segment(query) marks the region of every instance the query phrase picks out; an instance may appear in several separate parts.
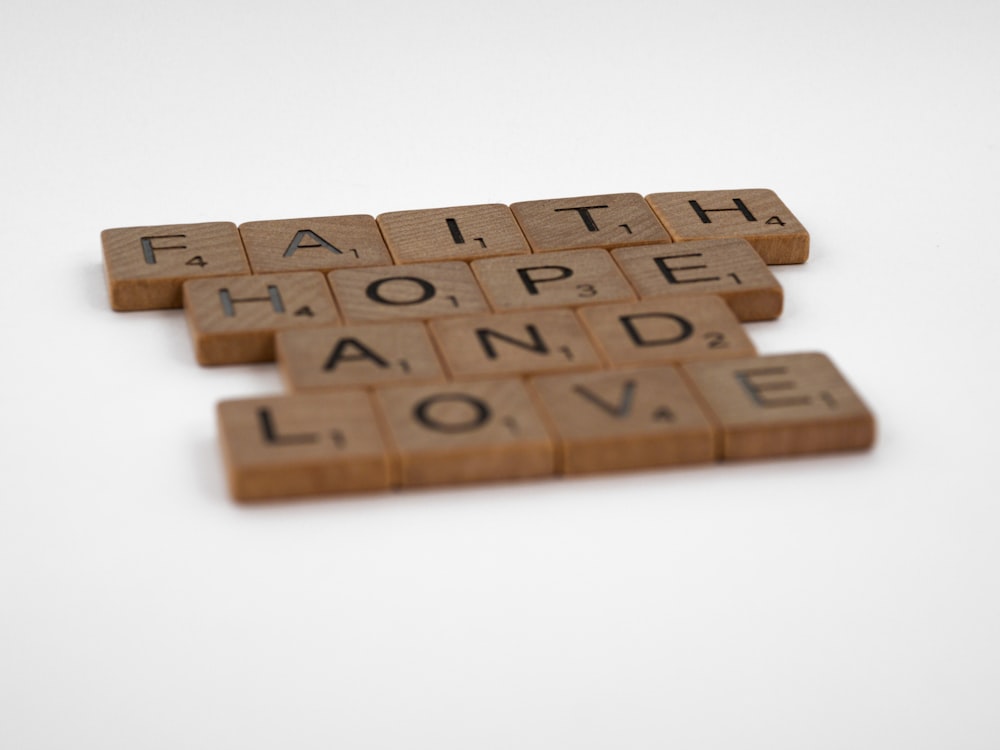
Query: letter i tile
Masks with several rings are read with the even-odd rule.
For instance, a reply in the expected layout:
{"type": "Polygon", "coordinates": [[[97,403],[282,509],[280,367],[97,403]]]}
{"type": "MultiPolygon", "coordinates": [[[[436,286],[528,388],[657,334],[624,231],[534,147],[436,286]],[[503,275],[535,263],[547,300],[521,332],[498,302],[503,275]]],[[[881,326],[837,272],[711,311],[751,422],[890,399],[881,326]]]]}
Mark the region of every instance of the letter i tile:
{"type": "Polygon", "coordinates": [[[377,221],[395,262],[401,264],[432,261],[470,260],[495,256],[530,254],[530,248],[509,208],[501,203],[457,207],[390,212],[379,215],[377,221]]]}

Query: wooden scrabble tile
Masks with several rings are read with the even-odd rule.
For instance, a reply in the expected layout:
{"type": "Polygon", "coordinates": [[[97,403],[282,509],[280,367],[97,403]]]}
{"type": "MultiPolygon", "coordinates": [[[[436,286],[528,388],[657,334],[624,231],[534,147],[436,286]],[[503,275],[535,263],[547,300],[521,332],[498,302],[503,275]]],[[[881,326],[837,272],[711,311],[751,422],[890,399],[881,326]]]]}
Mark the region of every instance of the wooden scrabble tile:
{"type": "Polygon", "coordinates": [[[392,260],[373,217],[368,215],[342,216],[249,222],[240,225],[239,229],[253,273],[285,272],[310,270],[327,271],[339,268],[359,267],[390,264],[392,260]]]}
{"type": "Polygon", "coordinates": [[[453,378],[460,379],[600,368],[601,361],[579,321],[570,310],[556,309],[432,320],[428,324],[449,373],[453,378]]]}
{"type": "Polygon", "coordinates": [[[607,251],[598,247],[567,251],[558,251],[521,257],[492,258],[475,261],[470,265],[491,306],[497,311],[580,305],[635,299],[635,294],[607,251]]]}
{"type": "Polygon", "coordinates": [[[223,277],[188,281],[183,285],[184,307],[198,362],[204,365],[212,365],[270,361],[274,359],[274,335],[277,330],[334,324],[339,321],[335,305],[323,275],[318,272],[297,272],[293,273],[223,277]]]}
{"type": "Polygon", "coordinates": [[[405,487],[541,477],[554,473],[554,450],[552,442],[523,382],[512,379],[422,386],[398,386],[377,388],[375,394],[386,424],[396,459],[394,474],[397,483],[405,487]]]}
{"type": "Polygon", "coordinates": [[[489,307],[468,265],[458,261],[405,266],[384,266],[333,271],[328,276],[336,299],[347,322],[387,321],[405,319],[427,319],[441,316],[464,315],[489,311],[489,307]]]}
{"type": "Polygon", "coordinates": [[[616,249],[611,254],[642,299],[697,294],[713,294],[721,296],[740,321],[768,320],[779,317],[783,306],[783,290],[774,275],[749,243],[742,239],[709,240],[616,249]]]}
{"type": "Polygon", "coordinates": [[[348,493],[389,488],[390,484],[390,461],[369,396],[365,391],[343,391],[334,393],[267,397],[225,401],[217,406],[220,439],[231,492],[236,499],[249,500],[313,494],[348,493]]]}
{"type": "Polygon", "coordinates": [[[703,398],[720,427],[722,458],[737,459],[862,449],[870,447],[874,440],[875,426],[874,417],[826,355],[815,352],[724,361],[691,363],[683,366],[683,370],[703,398]]]}
{"type": "Polygon", "coordinates": [[[177,308],[182,306],[181,286],[185,280],[213,276],[247,274],[251,272],[236,225],[229,222],[200,223],[106,229],[101,234],[106,279],[112,308],[119,311],[177,308]]]}
{"type": "Polygon", "coordinates": [[[809,249],[809,234],[802,225],[773,191],[765,189],[747,189],[659,193],[646,196],[649,204],[666,227],[675,242],[708,239],[745,238],[768,264],[789,264],[806,262],[809,249]]]}
{"type": "Polygon", "coordinates": [[[276,336],[276,356],[283,379],[291,391],[302,392],[349,387],[361,387],[389,383],[419,383],[445,381],[443,369],[423,323],[412,320],[393,323],[360,324],[279,331],[276,336]]]}
{"type": "Polygon", "coordinates": [[[673,367],[648,367],[635,369],[540,376],[530,378],[529,383],[557,438],[557,463],[560,473],[577,474],[705,462],[715,460],[715,440],[714,429],[679,372],[673,367]]]}
{"type": "Polygon", "coordinates": [[[512,204],[511,209],[535,253],[596,246],[608,248],[624,246],[671,242],[670,236],[638,193],[626,193],[521,202],[512,204]]]}
{"type": "Polygon", "coordinates": [[[530,248],[509,208],[501,203],[457,207],[390,212],[379,215],[377,221],[395,262],[401,264],[432,261],[470,260],[484,257],[530,253],[530,248]]]}
{"type": "Polygon", "coordinates": [[[577,312],[607,362],[613,366],[673,363],[703,359],[733,358],[754,355],[755,349],[740,323],[720,297],[704,295],[595,306],[580,308],[577,312]]]}

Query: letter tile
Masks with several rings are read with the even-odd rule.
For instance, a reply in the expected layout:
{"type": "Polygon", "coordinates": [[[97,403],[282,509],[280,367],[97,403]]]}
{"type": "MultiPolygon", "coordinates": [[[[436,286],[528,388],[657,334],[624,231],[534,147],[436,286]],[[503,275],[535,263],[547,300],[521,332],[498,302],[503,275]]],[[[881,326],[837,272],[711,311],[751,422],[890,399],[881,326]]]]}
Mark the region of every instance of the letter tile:
{"type": "Polygon", "coordinates": [[[724,459],[740,459],[865,449],[873,445],[875,434],[875,418],[827,356],[817,353],[801,353],[722,361],[689,363],[682,368],[704,400],[720,428],[721,454],[724,459]]]}
{"type": "Polygon", "coordinates": [[[529,383],[538,396],[538,401],[557,438],[559,471],[568,475],[706,462],[715,459],[714,428],[678,371],[672,367],[645,367],[633,369],[538,376],[529,379],[529,383]]]}

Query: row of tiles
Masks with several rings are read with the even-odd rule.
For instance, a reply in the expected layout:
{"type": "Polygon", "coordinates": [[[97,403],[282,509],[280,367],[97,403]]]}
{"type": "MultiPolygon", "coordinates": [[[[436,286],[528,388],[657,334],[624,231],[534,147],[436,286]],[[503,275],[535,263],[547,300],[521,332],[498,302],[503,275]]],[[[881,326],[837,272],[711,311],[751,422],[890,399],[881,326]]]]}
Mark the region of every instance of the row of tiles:
{"type": "Polygon", "coordinates": [[[108,229],[101,233],[111,305],[116,311],[180,307],[180,284],[187,279],[209,276],[313,270],[477,259],[595,247],[608,249],[714,239],[745,238],[767,264],[800,263],[808,258],[809,234],[772,190],[752,190],[657,193],[644,197],[634,192],[501,204],[490,204],[393,212],[377,216],[356,215],[250,222],[237,226],[227,221],[108,229]]]}
{"type": "Polygon", "coordinates": [[[492,312],[507,314],[562,308],[586,308],[606,304],[680,300],[717,294],[740,321],[777,318],[783,305],[782,288],[768,268],[744,240],[686,242],[682,253],[673,246],[651,246],[606,250],[595,248],[548,253],[542,262],[535,256],[484,259],[467,264],[459,261],[335,270],[326,275],[310,272],[208,278],[186,281],[183,287],[183,302],[201,364],[229,364],[273,359],[273,332],[280,330],[330,325],[475,316],[492,312]]]}
{"type": "Polygon", "coordinates": [[[627,470],[716,461],[864,449],[874,442],[875,418],[827,356],[815,352],[651,367],[419,385],[405,385],[223,401],[218,407],[219,432],[231,491],[236,499],[255,500],[298,495],[328,494],[627,470]]]}
{"type": "Polygon", "coordinates": [[[755,356],[756,348],[726,304],[716,296],[693,296],[676,299],[594,305],[573,310],[561,309],[440,318],[424,322],[408,321],[280,330],[275,337],[275,354],[284,382],[292,393],[389,384],[437,382],[654,365],[755,356]]]}

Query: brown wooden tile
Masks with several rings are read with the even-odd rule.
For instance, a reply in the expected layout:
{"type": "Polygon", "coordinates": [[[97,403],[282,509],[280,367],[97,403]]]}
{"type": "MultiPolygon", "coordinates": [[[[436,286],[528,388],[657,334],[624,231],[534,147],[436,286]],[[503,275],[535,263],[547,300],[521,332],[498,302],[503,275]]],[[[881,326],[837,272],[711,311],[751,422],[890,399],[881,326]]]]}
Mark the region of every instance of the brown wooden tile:
{"type": "Polygon", "coordinates": [[[367,322],[409,319],[428,319],[443,316],[465,315],[486,312],[489,308],[480,288],[467,264],[456,261],[405,266],[385,266],[334,271],[328,275],[336,300],[347,322],[367,322]]]}
{"type": "Polygon", "coordinates": [[[348,493],[384,489],[390,487],[390,461],[369,396],[363,391],[344,391],[336,393],[268,397],[223,401],[217,408],[220,439],[231,492],[236,499],[251,500],[317,494],[348,493]]]}
{"type": "Polygon", "coordinates": [[[225,277],[187,281],[183,287],[185,311],[199,364],[214,365],[269,361],[274,360],[274,335],[277,330],[335,324],[339,319],[330,291],[322,274],[318,272],[292,273],[225,277]]]}
{"type": "Polygon", "coordinates": [[[607,362],[615,367],[646,364],[664,364],[705,359],[733,358],[754,355],[755,349],[740,323],[720,297],[705,295],[586,307],[577,311],[607,362]]]}
{"type": "Polygon", "coordinates": [[[494,377],[557,371],[568,371],[600,368],[601,361],[579,321],[570,310],[558,309],[431,320],[428,325],[450,375],[455,379],[494,377]]]}
{"type": "Polygon", "coordinates": [[[340,216],[247,222],[239,227],[253,273],[285,272],[311,270],[326,271],[341,268],[372,266],[391,264],[392,260],[373,217],[368,215],[340,216]]]}
{"type": "Polygon", "coordinates": [[[708,239],[745,238],[768,264],[789,264],[806,262],[809,250],[809,235],[803,226],[773,191],[765,189],[746,189],[660,193],[647,196],[647,200],[670,233],[675,242],[708,239]]]}
{"type": "Polygon", "coordinates": [[[184,280],[224,275],[250,274],[250,269],[236,225],[230,222],[200,223],[106,229],[101,234],[105,273],[111,306],[119,311],[177,308],[182,306],[181,288],[184,280]]]}
{"type": "Polygon", "coordinates": [[[825,355],[817,353],[801,353],[724,361],[689,363],[682,368],[706,403],[720,427],[721,453],[725,460],[864,449],[874,444],[875,418],[835,366],[825,355]]]}
{"type": "Polygon", "coordinates": [[[390,383],[420,383],[445,381],[444,372],[424,324],[416,321],[403,321],[394,323],[361,324],[292,330],[278,332],[276,338],[277,359],[284,381],[292,392],[303,392],[350,387],[362,387],[390,383]]]}
{"type": "Polygon", "coordinates": [[[722,297],[740,321],[768,320],[779,317],[783,306],[783,290],[774,275],[749,243],[738,238],[732,239],[698,241],[616,249],[611,254],[642,299],[697,294],[715,294],[722,297]]]}
{"type": "Polygon", "coordinates": [[[608,248],[635,245],[671,242],[670,237],[642,197],[635,193],[623,193],[521,202],[512,204],[511,209],[535,253],[596,246],[608,248]]]}
{"type": "Polygon", "coordinates": [[[553,444],[523,382],[513,379],[422,386],[379,387],[374,393],[386,423],[396,459],[394,474],[396,481],[404,487],[541,477],[554,473],[554,451],[553,444]]]}
{"type": "Polygon", "coordinates": [[[646,367],[636,369],[538,376],[528,380],[557,438],[557,461],[560,473],[577,474],[705,462],[715,460],[715,441],[714,428],[677,370],[671,367],[646,367]]]}
{"type": "Polygon", "coordinates": [[[635,299],[634,293],[606,249],[588,248],[527,256],[485,259],[473,262],[470,266],[494,310],[501,311],[582,305],[635,299]]]}
{"type": "Polygon", "coordinates": [[[433,261],[468,260],[487,257],[530,253],[530,248],[509,208],[501,203],[457,207],[390,212],[379,215],[377,220],[394,259],[399,264],[433,261]]]}

